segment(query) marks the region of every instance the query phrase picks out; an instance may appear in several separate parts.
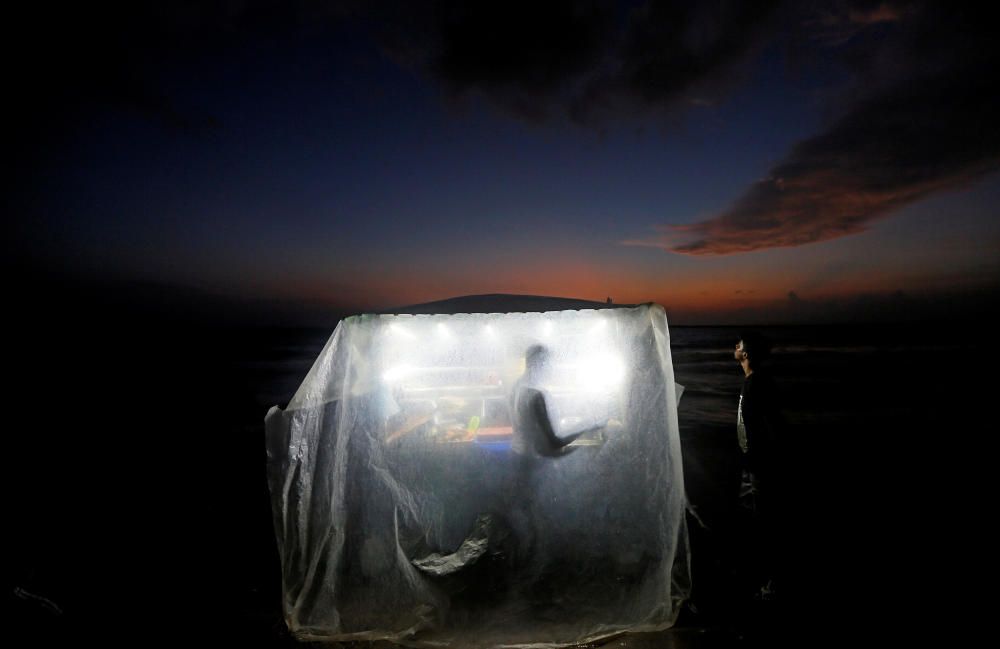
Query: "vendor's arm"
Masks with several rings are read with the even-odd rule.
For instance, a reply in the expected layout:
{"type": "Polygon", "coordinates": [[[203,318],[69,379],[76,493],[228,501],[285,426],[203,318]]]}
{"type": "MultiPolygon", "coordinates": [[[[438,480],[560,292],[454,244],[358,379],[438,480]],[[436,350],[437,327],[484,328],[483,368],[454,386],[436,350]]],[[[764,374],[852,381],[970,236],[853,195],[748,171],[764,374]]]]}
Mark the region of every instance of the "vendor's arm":
{"type": "Polygon", "coordinates": [[[554,448],[562,448],[586,433],[603,428],[607,422],[592,422],[579,424],[571,428],[563,427],[561,423],[562,417],[556,400],[548,396],[542,391],[535,391],[532,400],[532,410],[536,420],[540,422],[543,431],[554,448]]]}

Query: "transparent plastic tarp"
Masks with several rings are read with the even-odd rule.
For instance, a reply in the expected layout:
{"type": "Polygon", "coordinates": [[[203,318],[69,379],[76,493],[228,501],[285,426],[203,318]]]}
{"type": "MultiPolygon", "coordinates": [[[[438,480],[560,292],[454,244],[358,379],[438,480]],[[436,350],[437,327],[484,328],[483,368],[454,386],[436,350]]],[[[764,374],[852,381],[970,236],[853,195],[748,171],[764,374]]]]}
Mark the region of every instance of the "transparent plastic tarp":
{"type": "Polygon", "coordinates": [[[266,419],[268,473],[282,573],[286,622],[298,639],[387,639],[408,645],[469,647],[554,646],[585,642],[624,631],[652,631],[671,627],[688,592],[689,570],[677,403],[665,313],[657,304],[625,308],[536,313],[354,316],[340,323],[286,410],[272,408],[266,419]]]}

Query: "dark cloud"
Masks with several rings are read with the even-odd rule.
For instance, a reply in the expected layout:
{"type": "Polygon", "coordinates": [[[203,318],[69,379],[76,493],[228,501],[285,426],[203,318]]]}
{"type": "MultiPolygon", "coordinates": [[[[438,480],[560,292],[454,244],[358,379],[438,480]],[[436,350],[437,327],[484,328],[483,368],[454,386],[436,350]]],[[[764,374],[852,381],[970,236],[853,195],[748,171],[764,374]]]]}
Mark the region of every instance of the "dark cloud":
{"type": "Polygon", "coordinates": [[[746,54],[764,33],[762,29],[781,2],[730,2],[708,3],[673,2],[649,2],[632,14],[622,49],[621,72],[625,87],[648,102],[671,101],[688,88],[727,73],[729,66],[746,54]]]}
{"type": "Polygon", "coordinates": [[[7,16],[24,38],[7,46],[7,59],[24,62],[15,67],[15,85],[22,89],[20,116],[39,126],[80,118],[80,109],[97,104],[132,110],[170,128],[197,130],[213,124],[207,116],[185,114],[162,84],[163,71],[173,66],[197,71],[207,55],[275,42],[293,48],[304,36],[336,43],[342,27],[373,36],[394,60],[435,81],[452,97],[480,95],[514,116],[536,122],[559,116],[595,124],[624,115],[713,104],[738,76],[741,65],[771,33],[783,2],[723,0],[718,2],[580,0],[465,2],[458,0],[363,2],[356,0],[322,2],[318,0],[225,2],[211,0],[197,3],[70,3],[54,8],[25,4],[7,16]]]}
{"type": "Polygon", "coordinates": [[[863,232],[872,222],[937,191],[964,187],[1000,167],[1000,86],[995,79],[1000,59],[988,17],[975,15],[971,10],[955,11],[909,5],[897,8],[882,4],[865,13],[846,13],[853,27],[892,24],[895,31],[879,35],[887,40],[882,47],[871,50],[867,76],[850,89],[856,101],[824,132],[799,143],[770,172],[724,212],[705,221],[687,225],[661,226],[659,237],[623,242],[630,245],[650,245],[689,255],[724,255],[777,247],[797,246],[863,232]],[[881,67],[893,70],[891,76],[878,74],[881,67]]]}
{"type": "Polygon", "coordinates": [[[708,3],[669,1],[638,3],[616,3],[605,0],[557,0],[550,2],[478,2],[441,1],[417,6],[407,2],[379,14],[381,40],[394,58],[425,73],[442,84],[454,96],[478,94],[517,117],[537,122],[566,115],[579,122],[600,123],[617,116],[653,109],[667,109],[711,103],[736,75],[736,68],[762,39],[781,2],[749,2],[727,1],[708,3]]]}
{"type": "Polygon", "coordinates": [[[850,2],[836,1],[818,5],[809,17],[803,21],[811,39],[832,46],[845,44],[863,33],[869,26],[899,23],[911,9],[902,3],[892,3],[879,0],[875,2],[854,1],[850,2]]]}
{"type": "Polygon", "coordinates": [[[545,119],[560,94],[573,92],[569,85],[592,71],[603,58],[614,28],[615,6],[605,1],[573,2],[558,0],[553,2],[434,2],[430,11],[404,2],[407,10],[384,22],[381,33],[390,35],[383,40],[394,55],[443,84],[449,93],[456,96],[477,91],[515,115],[532,120],[545,119]],[[405,25],[398,22],[399,15],[408,16],[405,25]]]}

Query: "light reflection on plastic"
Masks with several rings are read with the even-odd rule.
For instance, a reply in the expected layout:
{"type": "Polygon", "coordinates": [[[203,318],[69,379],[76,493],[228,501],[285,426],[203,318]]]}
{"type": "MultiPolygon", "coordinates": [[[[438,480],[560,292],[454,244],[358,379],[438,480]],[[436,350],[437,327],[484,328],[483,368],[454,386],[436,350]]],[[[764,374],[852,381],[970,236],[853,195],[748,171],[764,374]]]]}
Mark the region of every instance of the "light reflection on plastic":
{"type": "Polygon", "coordinates": [[[397,323],[392,323],[389,327],[390,332],[394,334],[403,338],[410,339],[414,339],[417,337],[401,325],[397,323]]]}
{"type": "Polygon", "coordinates": [[[625,365],[621,358],[613,354],[601,354],[586,360],[578,366],[577,380],[584,389],[595,391],[609,390],[618,386],[625,377],[625,365]]]}
{"type": "Polygon", "coordinates": [[[393,382],[398,381],[409,376],[414,373],[414,369],[411,365],[398,365],[390,368],[383,373],[382,377],[385,382],[393,382]]]}
{"type": "MultiPolygon", "coordinates": [[[[541,318],[534,324],[536,336],[540,336],[553,354],[553,372],[548,379],[556,384],[592,393],[608,393],[620,388],[627,374],[627,368],[623,358],[617,351],[619,345],[613,339],[607,318],[596,317],[580,327],[569,324],[563,341],[564,325],[560,323],[558,336],[555,321],[549,318],[541,318]],[[563,342],[569,346],[564,352],[563,342]],[[561,356],[570,351],[570,356],[561,356]]],[[[454,363],[455,345],[477,347],[492,355],[496,353],[496,346],[508,337],[508,330],[500,323],[486,322],[479,326],[478,335],[472,330],[459,328],[463,333],[456,331],[451,322],[432,323],[392,323],[387,327],[392,341],[385,349],[382,380],[387,383],[397,383],[414,379],[426,369],[454,363]]],[[[504,370],[522,374],[525,369],[524,355],[510,348],[511,353],[519,355],[515,365],[508,361],[504,370]]],[[[482,362],[502,362],[491,357],[489,361],[484,357],[482,362]]],[[[518,344],[524,338],[517,337],[518,344]]]]}

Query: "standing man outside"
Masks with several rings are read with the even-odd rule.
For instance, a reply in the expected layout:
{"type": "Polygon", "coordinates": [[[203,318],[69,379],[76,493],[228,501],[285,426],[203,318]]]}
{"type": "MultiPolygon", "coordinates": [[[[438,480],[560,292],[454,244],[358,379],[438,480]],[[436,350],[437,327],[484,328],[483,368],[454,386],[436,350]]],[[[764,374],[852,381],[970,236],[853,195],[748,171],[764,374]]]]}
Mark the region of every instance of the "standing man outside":
{"type": "Polygon", "coordinates": [[[747,331],[742,333],[733,353],[744,373],[744,380],[739,400],[737,423],[737,437],[741,453],[741,481],[739,495],[740,504],[752,513],[749,544],[750,554],[757,566],[755,577],[761,585],[755,597],[764,600],[774,599],[780,537],[779,533],[782,463],[780,459],[782,425],[775,383],[763,364],[770,354],[770,346],[767,340],[757,332],[747,331]]]}

